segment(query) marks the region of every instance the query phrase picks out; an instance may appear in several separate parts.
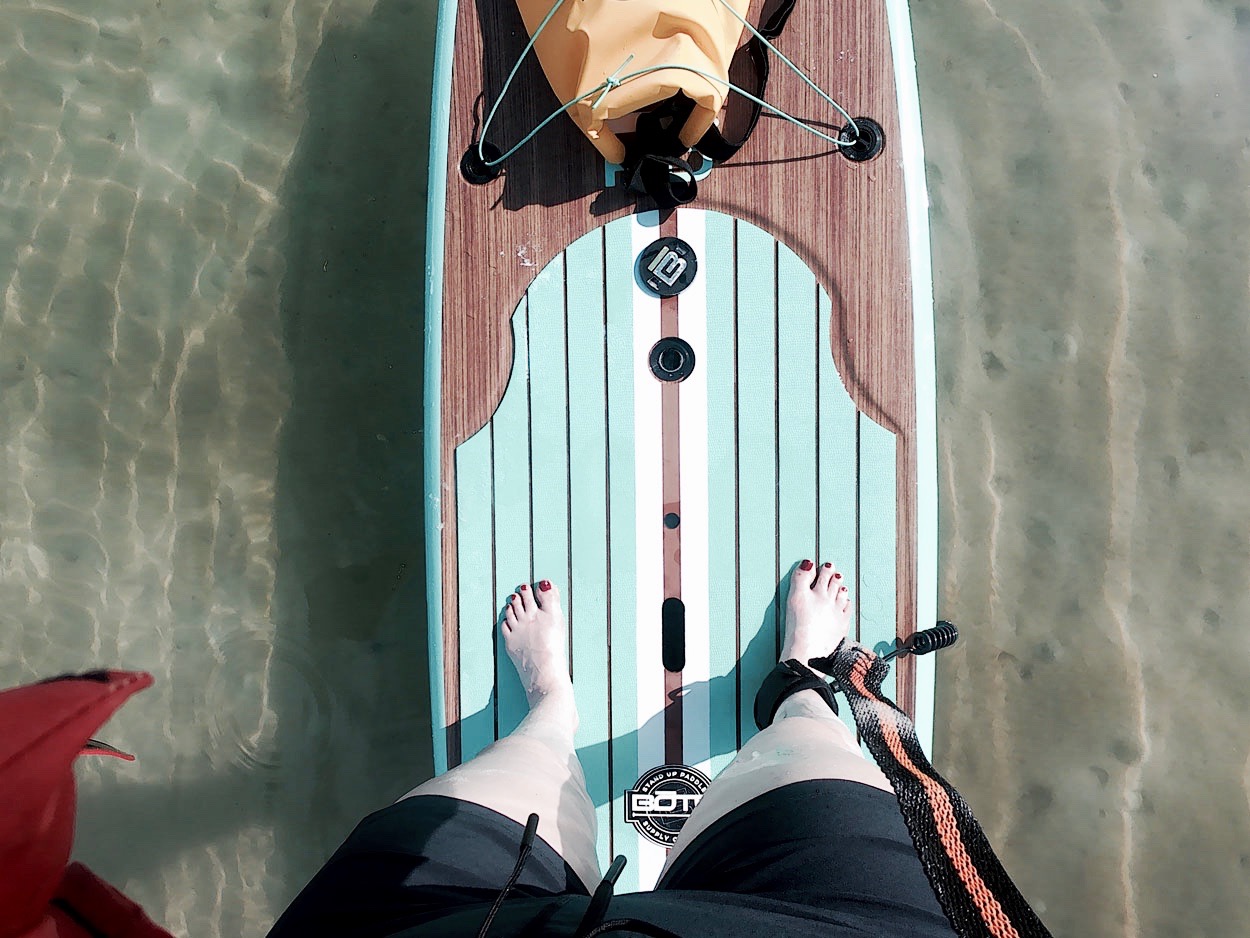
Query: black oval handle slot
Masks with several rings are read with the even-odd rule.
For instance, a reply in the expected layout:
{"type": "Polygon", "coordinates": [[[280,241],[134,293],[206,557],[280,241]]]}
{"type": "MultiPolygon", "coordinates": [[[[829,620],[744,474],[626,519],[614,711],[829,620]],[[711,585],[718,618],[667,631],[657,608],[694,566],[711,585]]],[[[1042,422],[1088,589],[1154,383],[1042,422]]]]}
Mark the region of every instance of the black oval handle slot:
{"type": "Polygon", "coordinates": [[[686,658],[685,641],[685,611],[684,604],[679,598],[669,598],[664,601],[662,608],[662,660],[666,671],[679,672],[683,670],[686,658]]]}

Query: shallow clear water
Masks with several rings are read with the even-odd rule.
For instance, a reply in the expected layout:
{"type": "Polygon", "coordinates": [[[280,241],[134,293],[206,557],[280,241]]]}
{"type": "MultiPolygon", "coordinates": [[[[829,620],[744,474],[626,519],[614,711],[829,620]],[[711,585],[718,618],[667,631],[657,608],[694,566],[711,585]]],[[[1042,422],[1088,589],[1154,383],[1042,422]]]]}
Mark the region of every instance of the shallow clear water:
{"type": "MultiPolygon", "coordinates": [[[[105,663],[152,671],[158,684],[131,702],[100,735],[141,758],[136,764],[82,760],[77,854],[178,935],[260,935],[358,819],[428,776],[420,430],[425,181],[433,3],[73,0],[35,7],[8,0],[0,12],[0,686],[105,663]]],[[[936,763],[970,801],[1009,870],[1056,935],[1246,934],[1250,929],[1250,804],[1248,792],[1250,501],[1250,328],[1245,232],[1250,222],[1250,8],[1212,2],[914,2],[913,13],[932,205],[938,332],[942,612],[966,637],[940,661],[936,763]]]]}

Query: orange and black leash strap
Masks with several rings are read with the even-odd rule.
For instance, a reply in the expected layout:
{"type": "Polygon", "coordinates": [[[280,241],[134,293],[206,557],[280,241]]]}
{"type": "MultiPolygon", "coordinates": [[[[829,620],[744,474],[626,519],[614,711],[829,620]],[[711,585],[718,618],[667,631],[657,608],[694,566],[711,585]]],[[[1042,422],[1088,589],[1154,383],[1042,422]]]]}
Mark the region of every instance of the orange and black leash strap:
{"type": "Polygon", "coordinates": [[[912,720],[880,691],[890,669],[887,663],[865,647],[847,640],[828,658],[810,660],[810,665],[832,676],[849,701],[859,733],[895,791],[904,820],[935,895],[956,932],[963,938],[1051,938],[1049,932],[1012,882],[962,796],[932,767],[919,743],[912,720]]]}

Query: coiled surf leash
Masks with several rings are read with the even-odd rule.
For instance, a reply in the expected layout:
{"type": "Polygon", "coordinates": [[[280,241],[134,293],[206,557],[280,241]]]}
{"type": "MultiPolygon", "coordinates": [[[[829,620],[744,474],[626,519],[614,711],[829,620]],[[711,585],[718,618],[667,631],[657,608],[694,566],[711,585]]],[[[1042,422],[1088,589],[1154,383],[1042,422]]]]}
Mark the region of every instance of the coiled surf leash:
{"type": "Polygon", "coordinates": [[[959,637],[958,629],[953,623],[940,619],[935,627],[914,633],[902,642],[896,639],[894,649],[879,658],[884,663],[896,657],[904,657],[910,655],[918,656],[928,654],[954,645],[959,637]]]}
{"type": "Polygon", "coordinates": [[[890,670],[887,661],[898,656],[927,654],[953,645],[959,632],[952,623],[940,621],[936,627],[913,634],[883,657],[847,639],[828,658],[811,658],[808,665],[832,677],[849,702],[858,733],[893,789],[904,821],[936,898],[959,938],[1052,938],[1049,932],[1006,872],[971,810],[958,791],[936,771],[919,742],[912,719],[881,691],[890,670]]]}

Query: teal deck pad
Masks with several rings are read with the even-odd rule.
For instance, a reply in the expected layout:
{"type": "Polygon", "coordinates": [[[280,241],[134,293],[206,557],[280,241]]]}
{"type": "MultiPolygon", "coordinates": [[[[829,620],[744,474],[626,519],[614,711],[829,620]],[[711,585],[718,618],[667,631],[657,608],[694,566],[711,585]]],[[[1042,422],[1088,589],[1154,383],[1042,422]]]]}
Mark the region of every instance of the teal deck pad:
{"type": "Polygon", "coordinates": [[[599,821],[599,860],[605,869],[616,853],[630,860],[617,892],[651,887],[665,852],[624,821],[624,792],[664,757],[663,678],[658,646],[662,575],[660,481],[662,459],[681,458],[681,590],[688,611],[683,726],[684,762],[714,778],[754,732],[754,691],[778,659],[790,570],[803,558],[835,562],[854,591],[854,632],[865,645],[894,639],[896,627],[896,436],[857,411],[838,374],[830,349],[832,304],[810,270],[790,249],[748,222],[710,211],[679,210],[678,233],[695,247],[701,264],[694,285],[678,297],[678,333],[696,352],[695,372],[679,386],[681,441],[676,454],[663,452],[658,382],[641,359],[659,336],[659,300],[645,298],[632,275],[636,252],[659,234],[635,217],[619,219],[579,239],[540,271],[512,316],[513,357],[505,394],[489,422],[456,449],[460,674],[461,738],[465,761],[519,724],[528,707],[498,630],[505,601],[518,586],[549,577],[561,587],[569,620],[571,666],[581,719],[576,744],[599,821]]]}

